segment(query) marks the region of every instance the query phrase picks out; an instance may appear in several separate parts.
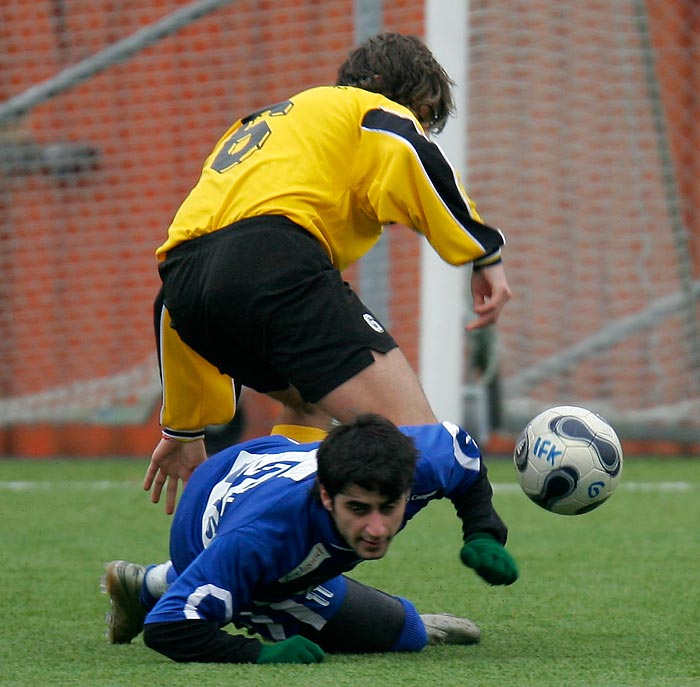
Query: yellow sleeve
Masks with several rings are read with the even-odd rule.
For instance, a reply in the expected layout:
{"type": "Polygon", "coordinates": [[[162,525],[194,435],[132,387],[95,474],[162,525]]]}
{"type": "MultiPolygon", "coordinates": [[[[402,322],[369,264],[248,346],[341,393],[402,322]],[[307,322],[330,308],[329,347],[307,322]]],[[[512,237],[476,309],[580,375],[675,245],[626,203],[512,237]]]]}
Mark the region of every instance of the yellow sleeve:
{"type": "Polygon", "coordinates": [[[500,260],[504,236],[498,229],[484,224],[473,202],[464,189],[458,174],[444,155],[440,147],[424,135],[415,120],[381,108],[366,113],[359,145],[367,153],[361,158],[370,168],[364,170],[364,178],[369,180],[366,197],[381,224],[399,223],[411,227],[424,235],[441,258],[452,265],[475,264],[491,264],[500,260]]]}
{"type": "Polygon", "coordinates": [[[160,419],[164,436],[183,441],[190,441],[201,438],[207,425],[224,424],[231,420],[236,411],[235,388],[232,378],[222,373],[182,341],[176,330],[170,326],[171,319],[167,309],[163,306],[160,319],[160,344],[159,357],[163,395],[160,419]]]}

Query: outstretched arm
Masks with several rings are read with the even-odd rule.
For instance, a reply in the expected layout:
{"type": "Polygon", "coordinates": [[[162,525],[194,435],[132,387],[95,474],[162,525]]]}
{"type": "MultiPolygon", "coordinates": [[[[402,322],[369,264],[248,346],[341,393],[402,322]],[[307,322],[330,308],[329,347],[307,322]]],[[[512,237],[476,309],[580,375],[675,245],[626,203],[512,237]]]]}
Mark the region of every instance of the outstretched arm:
{"type": "Polygon", "coordinates": [[[204,441],[204,426],[228,423],[235,413],[236,405],[235,387],[232,378],[219,372],[216,368],[183,342],[176,330],[172,328],[170,315],[164,303],[164,294],[161,288],[154,303],[154,324],[163,393],[160,421],[163,428],[163,437],[154,450],[144,481],[144,490],[153,489],[151,499],[153,503],[158,503],[166,483],[166,514],[173,514],[180,480],[185,484],[196,467],[207,458],[204,441]]]}
{"type": "Polygon", "coordinates": [[[460,551],[460,558],[465,565],[471,568],[490,585],[510,585],[518,579],[519,574],[516,562],[505,547],[507,536],[507,528],[493,507],[492,502],[492,489],[487,476],[487,471],[482,461],[478,478],[470,488],[461,495],[452,499],[454,506],[462,522],[464,544],[460,551]]]}
{"type": "Polygon", "coordinates": [[[462,523],[463,544],[460,554],[461,560],[487,582],[494,585],[511,584],[518,578],[517,565],[505,548],[507,537],[507,528],[494,508],[492,501],[493,492],[479,448],[471,436],[462,427],[446,421],[440,425],[413,427],[403,427],[402,431],[414,437],[421,456],[418,462],[410,499],[405,513],[409,519],[432,499],[446,497],[451,501],[462,523]]]}

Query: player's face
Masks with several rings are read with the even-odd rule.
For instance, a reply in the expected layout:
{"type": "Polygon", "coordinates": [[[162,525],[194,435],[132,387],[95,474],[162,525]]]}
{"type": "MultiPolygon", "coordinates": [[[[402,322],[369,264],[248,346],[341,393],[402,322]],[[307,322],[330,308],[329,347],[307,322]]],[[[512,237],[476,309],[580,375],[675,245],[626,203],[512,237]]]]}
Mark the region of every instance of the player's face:
{"type": "Polygon", "coordinates": [[[383,495],[375,491],[368,491],[356,485],[351,485],[332,499],[321,485],[320,491],[323,505],[332,515],[339,533],[351,548],[364,560],[378,559],[384,556],[392,539],[401,527],[406,507],[407,493],[397,500],[389,500],[383,495]]]}

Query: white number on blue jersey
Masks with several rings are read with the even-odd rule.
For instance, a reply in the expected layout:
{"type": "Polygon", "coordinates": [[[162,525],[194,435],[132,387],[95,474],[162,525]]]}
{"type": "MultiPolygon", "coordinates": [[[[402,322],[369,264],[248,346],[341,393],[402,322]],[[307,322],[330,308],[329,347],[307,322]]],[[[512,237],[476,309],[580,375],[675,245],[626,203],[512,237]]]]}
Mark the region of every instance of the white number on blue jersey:
{"type": "Polygon", "coordinates": [[[274,477],[282,477],[297,481],[301,481],[317,470],[316,451],[306,452],[292,452],[260,455],[242,451],[223,480],[216,484],[210,493],[202,519],[202,541],[205,548],[209,545],[216,533],[220,520],[229,504],[233,502],[237,496],[256,487],[274,477]]]}

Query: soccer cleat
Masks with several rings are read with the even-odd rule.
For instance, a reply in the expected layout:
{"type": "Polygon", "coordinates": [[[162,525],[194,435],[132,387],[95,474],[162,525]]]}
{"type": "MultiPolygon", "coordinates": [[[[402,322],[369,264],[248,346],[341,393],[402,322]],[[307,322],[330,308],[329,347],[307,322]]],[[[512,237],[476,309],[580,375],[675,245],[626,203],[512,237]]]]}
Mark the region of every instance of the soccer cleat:
{"type": "Polygon", "coordinates": [[[140,601],[140,594],[145,576],[145,567],[140,565],[121,560],[117,560],[106,564],[106,570],[104,575],[101,579],[101,587],[103,592],[109,595],[112,609],[106,614],[107,628],[106,636],[111,644],[123,644],[128,643],[142,631],[146,610],[140,601]]]}
{"type": "Polygon", "coordinates": [[[429,645],[462,645],[475,644],[480,641],[480,628],[469,619],[457,617],[449,614],[421,614],[421,618],[427,632],[429,645]]]}

